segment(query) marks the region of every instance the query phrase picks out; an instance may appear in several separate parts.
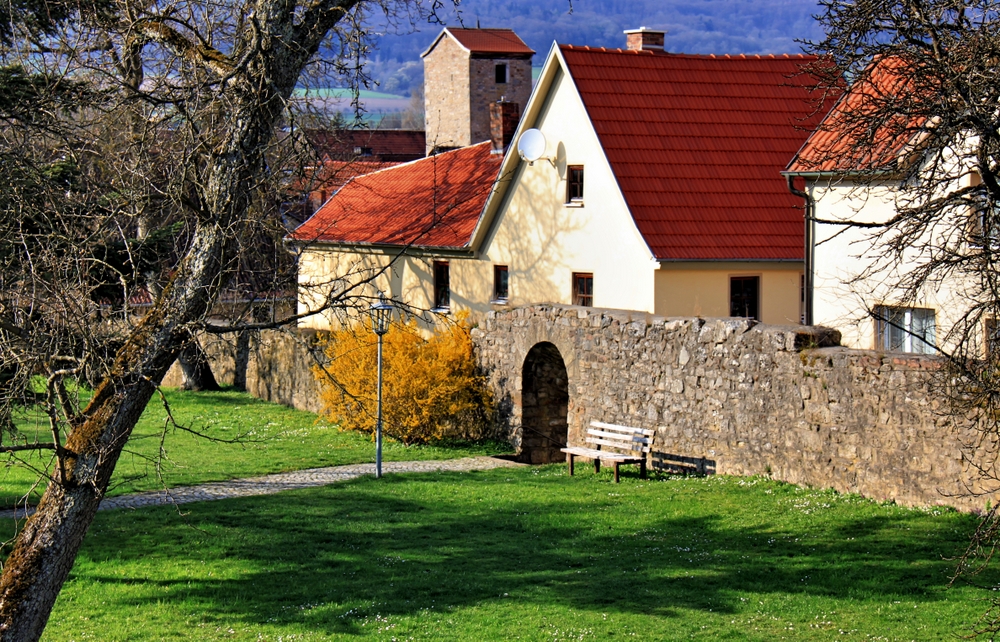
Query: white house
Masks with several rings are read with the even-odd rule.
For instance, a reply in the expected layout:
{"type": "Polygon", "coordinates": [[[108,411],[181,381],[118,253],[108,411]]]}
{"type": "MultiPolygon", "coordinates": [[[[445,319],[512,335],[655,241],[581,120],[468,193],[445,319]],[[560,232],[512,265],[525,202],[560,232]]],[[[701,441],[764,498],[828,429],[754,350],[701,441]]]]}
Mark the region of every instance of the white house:
{"type": "MultiPolygon", "coordinates": [[[[444,156],[386,170],[345,187],[289,238],[302,249],[299,280],[305,290],[335,273],[394,264],[378,286],[408,304],[444,311],[467,309],[477,316],[497,306],[552,302],[646,311],[667,316],[749,316],[770,324],[801,322],[804,241],[801,201],[789,192],[780,171],[808,136],[801,127],[817,123],[802,66],[815,60],[807,56],[714,56],[665,53],[663,32],[642,29],[628,32],[627,50],[553,45],[512,139],[518,142],[528,129],[542,146],[527,160],[512,149],[500,154],[458,151],[462,158],[444,156]],[[358,188],[379,182],[381,191],[396,183],[421,177],[422,203],[401,192],[398,207],[386,198],[363,198],[358,188]],[[440,200],[463,174],[480,182],[460,207],[440,200]],[[428,222],[438,221],[454,232],[446,244],[428,242],[428,222]],[[490,162],[494,184],[481,185],[490,162]],[[415,217],[415,210],[436,215],[415,217]]],[[[504,123],[507,106],[494,103],[494,152],[502,152],[510,133],[504,123]]]]}

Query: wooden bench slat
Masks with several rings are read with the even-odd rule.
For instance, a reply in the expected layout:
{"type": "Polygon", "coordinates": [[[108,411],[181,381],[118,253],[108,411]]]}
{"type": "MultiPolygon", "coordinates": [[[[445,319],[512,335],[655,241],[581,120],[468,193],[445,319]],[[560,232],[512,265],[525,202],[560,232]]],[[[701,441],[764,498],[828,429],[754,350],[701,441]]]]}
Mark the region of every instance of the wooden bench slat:
{"type": "Polygon", "coordinates": [[[571,447],[559,449],[564,452],[593,459],[599,459],[611,461],[615,460],[623,462],[632,461],[638,462],[643,460],[644,458],[640,456],[631,455],[620,453],[616,453],[609,451],[604,451],[579,447],[571,447]]]}
{"type": "Polygon", "coordinates": [[[597,437],[604,437],[619,440],[623,443],[639,443],[650,444],[653,438],[641,436],[622,436],[622,434],[592,429],[588,429],[587,434],[597,437]]]}
{"type": "Polygon", "coordinates": [[[624,444],[620,442],[597,438],[587,438],[585,442],[599,445],[613,447],[636,452],[650,452],[650,445],[645,445],[640,446],[638,445],[634,446],[630,444],[624,444]]]}
{"type": "Polygon", "coordinates": [[[653,436],[656,432],[651,429],[644,429],[607,423],[595,421],[591,421],[590,425],[595,427],[600,428],[633,434],[642,434],[646,436],[653,436]]]}

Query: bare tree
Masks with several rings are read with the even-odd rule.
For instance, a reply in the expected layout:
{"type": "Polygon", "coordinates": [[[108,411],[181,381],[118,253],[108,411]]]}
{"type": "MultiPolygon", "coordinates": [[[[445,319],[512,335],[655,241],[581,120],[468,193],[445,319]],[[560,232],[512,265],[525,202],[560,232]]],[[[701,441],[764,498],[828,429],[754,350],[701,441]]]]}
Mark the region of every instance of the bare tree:
{"type": "MultiPolygon", "coordinates": [[[[823,78],[822,90],[847,92],[796,162],[798,172],[851,191],[859,204],[879,193],[891,193],[894,209],[889,217],[865,220],[860,206],[856,216],[812,222],[862,231],[859,251],[872,261],[851,283],[854,289],[875,288],[902,303],[949,288],[960,293],[948,299],[948,322],[937,338],[937,350],[948,363],[942,372],[940,393],[952,403],[951,411],[976,420],[980,439],[968,445],[982,484],[971,491],[992,495],[1000,486],[997,445],[1000,438],[1000,352],[995,349],[996,320],[1000,318],[1000,109],[1000,3],[995,0],[822,0],[820,17],[827,38],[807,47],[823,58],[813,71],[823,78]]],[[[988,561],[1000,540],[1000,521],[995,505],[987,514],[958,570],[959,575],[972,575],[988,561]]],[[[884,308],[869,306],[868,311],[883,327],[898,326],[898,320],[884,308]]],[[[982,632],[1000,631],[996,604],[981,624],[982,632]]]]}
{"type": "MultiPolygon", "coordinates": [[[[43,499],[20,532],[0,575],[0,640],[38,640],[135,423],[167,370],[196,333],[210,325],[206,317],[225,289],[240,281],[242,256],[257,247],[254,239],[274,231],[267,221],[270,164],[287,137],[274,136],[278,127],[292,122],[286,109],[300,76],[312,66],[357,76],[366,49],[364,19],[375,11],[397,22],[432,17],[441,0],[337,0],[216,2],[113,0],[61,7],[65,20],[39,29],[24,19],[5,50],[6,58],[47,78],[53,103],[47,125],[10,109],[1,127],[6,151],[21,154],[19,166],[38,176],[6,193],[0,279],[0,371],[30,393],[29,378],[40,376],[45,383],[39,394],[51,422],[51,441],[0,444],[0,452],[51,451],[55,462],[43,499]],[[96,385],[91,400],[81,407],[65,385],[71,378],[87,378],[96,385]],[[58,108],[59,91],[85,86],[89,99],[68,110],[58,108]],[[335,54],[322,60],[323,47],[335,54]]],[[[347,306],[359,290],[356,283],[337,291],[324,305],[347,306]]],[[[260,322],[247,318],[214,331],[249,330],[295,319],[260,322]]]]}

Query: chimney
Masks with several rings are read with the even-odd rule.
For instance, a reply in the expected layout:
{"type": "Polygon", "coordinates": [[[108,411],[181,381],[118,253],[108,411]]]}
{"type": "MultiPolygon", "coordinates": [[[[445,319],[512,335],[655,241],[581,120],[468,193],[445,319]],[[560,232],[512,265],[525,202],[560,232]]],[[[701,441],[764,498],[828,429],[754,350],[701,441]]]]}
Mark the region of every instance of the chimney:
{"type": "Polygon", "coordinates": [[[624,31],[627,37],[626,45],[628,50],[637,51],[642,51],[647,50],[660,52],[664,51],[664,41],[665,31],[653,30],[643,26],[638,29],[628,30],[624,31]]]}
{"type": "Polygon", "coordinates": [[[519,103],[509,102],[502,98],[498,102],[490,104],[490,128],[493,154],[503,154],[511,143],[520,118],[519,103]]]}

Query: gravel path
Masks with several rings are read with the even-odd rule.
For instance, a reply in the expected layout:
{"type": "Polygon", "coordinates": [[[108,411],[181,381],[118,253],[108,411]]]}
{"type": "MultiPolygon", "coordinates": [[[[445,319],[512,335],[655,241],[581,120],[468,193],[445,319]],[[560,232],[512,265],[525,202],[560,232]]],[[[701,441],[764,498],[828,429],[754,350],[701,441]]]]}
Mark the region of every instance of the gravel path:
{"type": "MultiPolygon", "coordinates": [[[[272,494],[293,489],[322,486],[366,475],[374,475],[375,464],[354,464],[341,466],[309,469],[263,476],[131,494],[104,498],[98,510],[135,509],[150,506],[186,503],[272,494]]],[[[449,460],[383,462],[383,474],[412,472],[463,471],[486,470],[501,467],[516,467],[526,465],[496,457],[481,456],[449,460]]],[[[0,510],[0,519],[10,519],[29,515],[33,509],[0,510]]]]}

